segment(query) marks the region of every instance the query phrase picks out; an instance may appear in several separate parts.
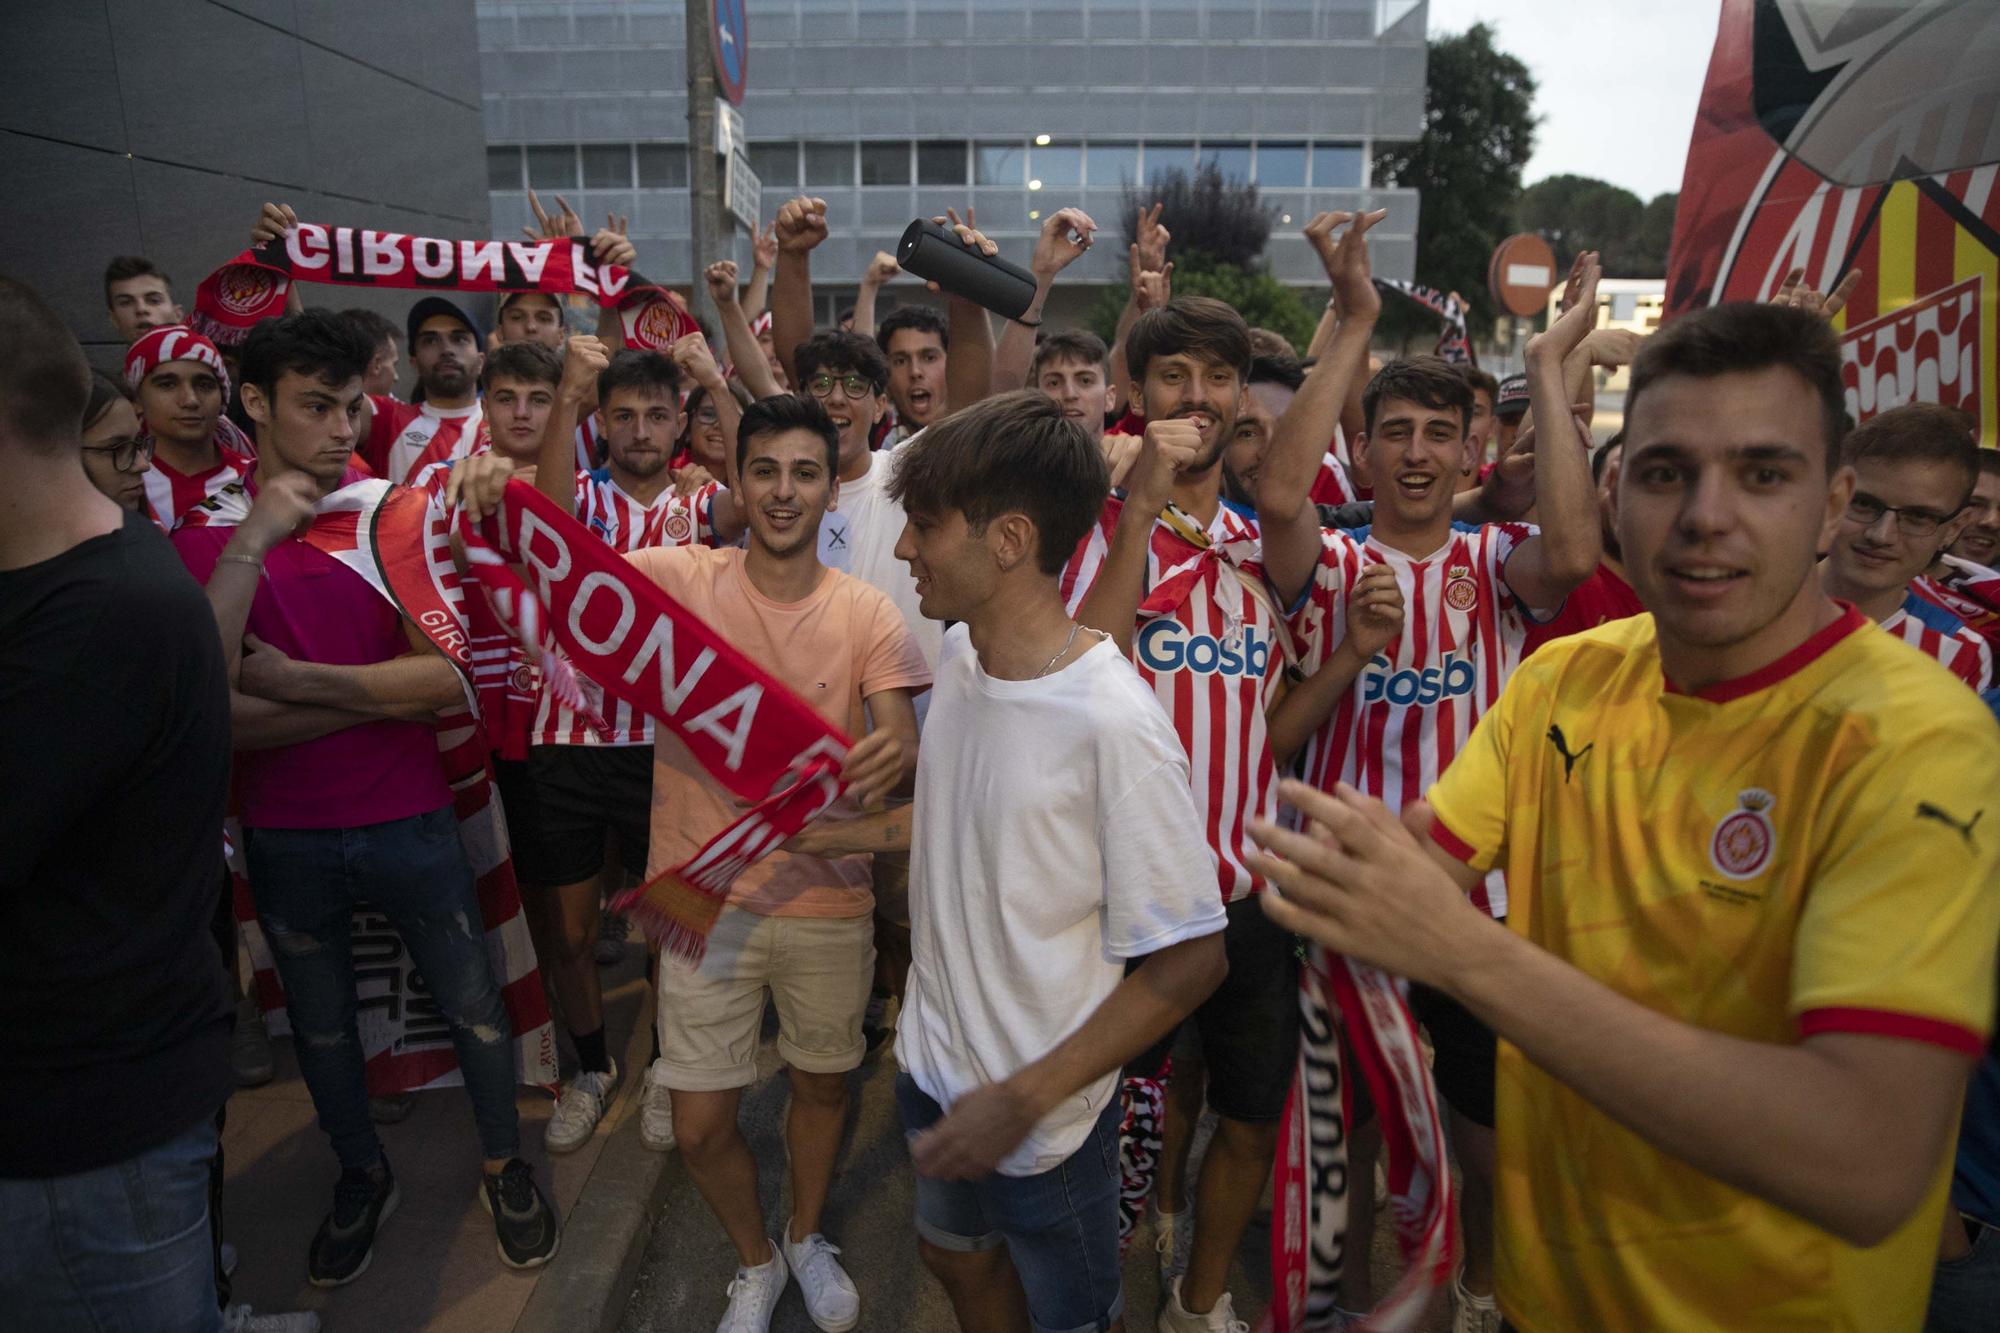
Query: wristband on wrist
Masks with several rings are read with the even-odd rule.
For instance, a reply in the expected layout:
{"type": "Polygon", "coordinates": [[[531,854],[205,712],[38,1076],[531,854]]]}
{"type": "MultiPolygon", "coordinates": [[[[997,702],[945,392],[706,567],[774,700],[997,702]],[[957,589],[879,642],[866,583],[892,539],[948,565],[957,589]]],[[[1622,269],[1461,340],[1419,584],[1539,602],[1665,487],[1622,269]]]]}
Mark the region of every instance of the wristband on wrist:
{"type": "Polygon", "coordinates": [[[244,564],[261,571],[263,563],[261,559],[240,553],[230,553],[225,551],[217,557],[218,563],[225,562],[232,562],[244,564]]]}
{"type": "Polygon", "coordinates": [[[1012,322],[1027,328],[1042,328],[1043,320],[1039,319],[1031,320],[1015,317],[1010,317],[1012,322]]]}

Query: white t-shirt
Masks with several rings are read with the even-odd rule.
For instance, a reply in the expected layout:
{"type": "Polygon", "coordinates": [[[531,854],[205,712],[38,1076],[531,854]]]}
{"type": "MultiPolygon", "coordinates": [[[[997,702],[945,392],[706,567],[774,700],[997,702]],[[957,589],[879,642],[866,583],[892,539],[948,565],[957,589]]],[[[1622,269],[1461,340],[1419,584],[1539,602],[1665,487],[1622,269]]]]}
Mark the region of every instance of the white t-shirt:
{"type": "Polygon", "coordinates": [[[936,668],[942,635],[941,624],[923,617],[910,567],[893,554],[906,522],[903,508],[886,493],[893,465],[894,451],[886,450],[871,454],[869,470],[860,479],[840,482],[836,508],[825,514],[818,534],[821,563],[859,578],[885,594],[900,612],[930,667],[936,668]]]}
{"type": "MultiPolygon", "coordinates": [[[[962,1094],[1011,1075],[1043,1056],[1084,1023],[1124,977],[1124,962],[1223,928],[1226,919],[1190,789],[1186,756],[1155,696],[1112,642],[1101,642],[1049,677],[1022,681],[998,680],[983,672],[964,625],[945,634],[925,742],[918,751],[910,885],[913,961],[898,1028],[897,1058],[923,1091],[948,1111],[962,1094]]],[[[1119,1085],[1114,1069],[1049,1113],[997,1167],[1001,1175],[1026,1176],[1049,1170],[1076,1152],[1119,1085]]]]}

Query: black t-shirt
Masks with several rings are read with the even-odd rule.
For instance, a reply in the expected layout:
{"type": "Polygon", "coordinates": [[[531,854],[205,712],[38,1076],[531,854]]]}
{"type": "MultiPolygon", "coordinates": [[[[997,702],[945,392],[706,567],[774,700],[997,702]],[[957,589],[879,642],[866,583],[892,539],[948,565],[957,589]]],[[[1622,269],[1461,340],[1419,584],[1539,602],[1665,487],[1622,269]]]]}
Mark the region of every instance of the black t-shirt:
{"type": "Polygon", "coordinates": [[[214,1113],[229,1093],[230,996],[211,925],[223,884],[223,833],[230,755],[229,691],[217,629],[205,596],[162,535],[143,517],[128,514],[124,527],[28,568],[0,572],[0,1062],[8,1083],[0,1104],[0,1177],[46,1177],[93,1169],[159,1146],[214,1113]]]}

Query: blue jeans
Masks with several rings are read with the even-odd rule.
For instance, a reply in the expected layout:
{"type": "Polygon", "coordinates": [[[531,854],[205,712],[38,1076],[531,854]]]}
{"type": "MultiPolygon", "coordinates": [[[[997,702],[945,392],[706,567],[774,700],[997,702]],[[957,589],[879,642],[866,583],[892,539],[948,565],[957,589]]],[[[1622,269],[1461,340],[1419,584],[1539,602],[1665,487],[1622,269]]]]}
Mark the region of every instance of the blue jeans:
{"type": "MultiPolygon", "coordinates": [[[[1974,1237],[1972,1252],[1956,1259],[1939,1263],[1935,1271],[1924,1333],[1989,1333],[2000,1326],[2000,1229],[1982,1226],[1974,1237]]],[[[1946,1219],[1946,1226],[1961,1225],[1955,1213],[1946,1219]]]]}
{"type": "MultiPolygon", "coordinates": [[[[1113,1095],[1083,1144],[1060,1165],[1035,1176],[1013,1177],[995,1173],[968,1182],[916,1177],[916,1225],[921,1238],[942,1249],[971,1253],[1005,1245],[1024,1288],[1035,1333],[1093,1333],[1107,1329],[1122,1313],[1122,1279],[1118,1245],[1119,1166],[1118,1159],[1119,1099],[1113,1095]]],[[[894,1093],[907,1138],[941,1120],[943,1111],[907,1073],[899,1073],[894,1093]]]]}
{"type": "Polygon", "coordinates": [[[369,1113],[364,1058],[356,1023],[357,1000],[350,918],[357,904],[373,905],[395,926],[448,1025],[486,1159],[515,1157],[519,1147],[511,1026],[492,972],[473,876],[462,850],[454,810],[448,806],[422,815],[349,829],[245,829],[245,841],[252,895],[286,993],[298,1059],[319,1119],[343,1168],[363,1169],[377,1161],[382,1149],[369,1113]]]}
{"type": "Polygon", "coordinates": [[[116,1164],[73,1175],[43,1179],[0,1179],[0,1325],[19,1330],[92,1330],[102,1333],[219,1333],[221,1326],[209,1223],[210,1166],[218,1141],[212,1118],[206,1118],[166,1143],[116,1164]]]}

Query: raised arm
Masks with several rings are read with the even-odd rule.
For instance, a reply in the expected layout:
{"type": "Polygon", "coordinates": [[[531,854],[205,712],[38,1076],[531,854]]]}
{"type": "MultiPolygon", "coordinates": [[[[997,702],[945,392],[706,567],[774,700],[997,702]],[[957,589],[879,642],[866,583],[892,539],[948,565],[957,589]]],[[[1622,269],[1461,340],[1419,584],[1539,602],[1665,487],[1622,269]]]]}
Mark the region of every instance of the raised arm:
{"type": "Polygon", "coordinates": [[[1171,265],[1166,258],[1172,232],[1160,222],[1163,204],[1156,200],[1150,209],[1141,208],[1135,220],[1133,241],[1129,249],[1129,271],[1128,300],[1117,321],[1110,353],[1113,406],[1121,415],[1130,409],[1132,386],[1124,361],[1123,342],[1140,314],[1157,304],[1164,305],[1170,296],[1171,265]]]}
{"type": "Polygon", "coordinates": [[[1580,300],[1548,329],[1531,340],[1526,354],[1530,401],[1537,432],[1534,469],[1536,512],[1541,525],[1539,533],[1516,548],[1507,560],[1503,575],[1516,596],[1530,608],[1551,609],[1596,570],[1602,558],[1601,529],[1584,432],[1580,431],[1563,383],[1564,360],[1580,345],[1595,321],[1598,266],[1593,256],[1583,266],[1580,300]]]}
{"type": "Polygon", "coordinates": [[[1642,1138],[1706,1174],[1790,1211],[1854,1245],[1867,1247],[1886,1237],[1917,1208],[1949,1145],[1970,1060],[1940,1046],[1883,1036],[1820,1032],[1794,1044],[1752,1041],[1691,1025],[1626,998],[1484,915],[1465,895],[1481,876],[1413,835],[1433,818],[1424,802],[1407,809],[1403,821],[1344,784],[1331,795],[1288,781],[1280,796],[1322,827],[1324,840],[1256,823],[1252,836],[1271,852],[1251,859],[1279,888],[1263,902],[1274,921],[1341,953],[1444,990],[1465,1005],[1536,1065],[1642,1138]]]}
{"type": "Polygon", "coordinates": [[[774,227],[778,249],[777,265],[771,293],[774,347],[780,363],[791,383],[799,383],[794,358],[796,347],[812,335],[814,316],[809,253],[828,236],[825,200],[801,196],[788,201],[779,211],[774,227]]]}
{"type": "MultiPolygon", "coordinates": [[[[729,360],[738,377],[755,398],[774,396],[782,392],[757,341],[750,322],[751,317],[738,300],[737,267],[733,261],[724,260],[709,265],[704,275],[719,315],[729,360]]],[[[734,444],[734,429],[725,434],[725,439],[734,444]]]]}
{"type": "Polygon", "coordinates": [[[752,235],[753,269],[748,289],[740,300],[747,321],[754,321],[766,308],[772,272],[777,259],[778,249],[774,224],[771,228],[754,230],[752,235]]]}
{"type": "Polygon", "coordinates": [[[1266,572],[1282,604],[1291,602],[1306,585],[1320,556],[1319,518],[1308,495],[1353,380],[1365,373],[1367,350],[1381,303],[1373,285],[1365,235],[1387,213],[1380,211],[1357,215],[1333,212],[1316,215],[1305,229],[1333,284],[1341,312],[1338,328],[1326,351],[1275,426],[1258,475],[1256,501],[1266,572]],[[1336,243],[1332,233],[1344,223],[1346,229],[1336,243]]]}
{"type": "Polygon", "coordinates": [[[1185,419],[1148,422],[1140,452],[1127,476],[1128,491],[1105,558],[1075,617],[1079,623],[1112,636],[1122,654],[1131,656],[1138,609],[1145,592],[1145,580],[1153,526],[1171,498],[1175,476],[1201,451],[1200,428],[1185,419]]]}
{"type": "Polygon", "coordinates": [[[1026,387],[1038,332],[1043,320],[1044,305],[1057,274],[1089,250],[1097,224],[1078,208],[1062,208],[1044,221],[1031,258],[1030,269],[1038,283],[1031,303],[1020,317],[1007,320],[998,340],[993,359],[991,390],[997,394],[1026,387]]]}
{"type": "Polygon", "coordinates": [[[860,281],[852,318],[853,331],[874,338],[877,325],[877,300],[880,289],[886,282],[900,274],[902,270],[893,256],[883,251],[878,251],[866,269],[860,281]]]}
{"type": "Polygon", "coordinates": [[[737,500],[735,460],[735,448],[741,417],[740,408],[714,360],[704,335],[697,332],[685,335],[672,346],[669,355],[685,376],[705,391],[708,400],[715,406],[724,441],[725,475],[723,488],[715,494],[710,515],[711,528],[719,543],[732,544],[748,523],[737,500]]]}

